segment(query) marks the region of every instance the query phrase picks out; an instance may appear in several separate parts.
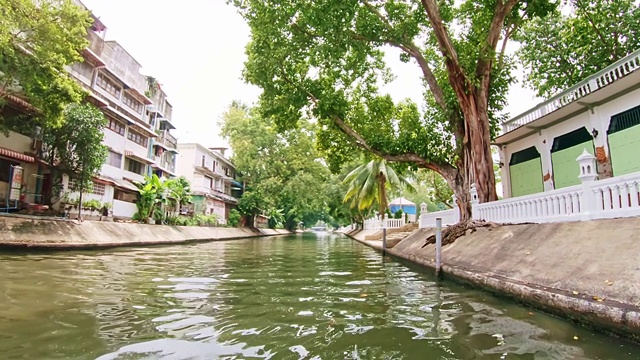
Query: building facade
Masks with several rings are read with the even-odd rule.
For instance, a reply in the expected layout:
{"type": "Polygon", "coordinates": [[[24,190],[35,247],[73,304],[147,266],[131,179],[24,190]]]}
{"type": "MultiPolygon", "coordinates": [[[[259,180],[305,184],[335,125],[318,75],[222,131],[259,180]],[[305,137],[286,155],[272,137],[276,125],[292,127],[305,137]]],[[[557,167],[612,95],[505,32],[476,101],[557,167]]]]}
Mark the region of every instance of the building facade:
{"type": "Polygon", "coordinates": [[[224,156],[225,148],[208,148],[200,144],[192,143],[183,143],[178,145],[179,158],[177,162],[177,173],[190,181],[191,185],[193,203],[190,210],[196,214],[217,215],[222,223],[226,223],[230,210],[236,207],[238,199],[231,194],[233,190],[242,185],[234,180],[236,173],[234,165],[224,156]]]}
{"type": "MultiPolygon", "coordinates": [[[[108,148],[108,156],[99,174],[94,181],[94,187],[86,198],[112,204],[112,215],[117,218],[131,218],[136,211],[137,188],[133,183],[144,181],[144,176],[154,174],[166,178],[175,177],[175,168],[177,140],[170,132],[175,128],[172,122],[172,106],[155,78],[140,74],[141,64],[116,41],[105,41],[106,27],[95,17],[96,21],[88,31],[89,47],[83,52],[84,62],[75,64],[68,69],[69,73],[82,85],[102,111],[108,120],[108,124],[104,131],[104,143],[108,148]]],[[[75,196],[73,186],[66,186],[65,190],[75,196]]]]}
{"type": "Polygon", "coordinates": [[[503,134],[496,139],[500,156],[504,197],[516,197],[560,189],[580,184],[578,176],[580,172],[576,159],[585,151],[597,158],[597,172],[599,180],[640,171],[640,161],[636,155],[640,149],[640,54],[639,50],[617,62],[526,112],[503,123],[503,134]]]}
{"type": "MultiPolygon", "coordinates": [[[[98,175],[94,179],[92,189],[83,195],[83,200],[96,200],[111,207],[113,216],[119,218],[131,218],[136,211],[137,188],[133,183],[144,181],[144,176],[154,174],[167,178],[175,176],[175,164],[177,152],[177,139],[170,133],[175,127],[172,122],[172,106],[167,100],[167,96],[154,78],[140,74],[141,64],[116,41],[105,41],[107,27],[92,13],[94,24],[86,31],[89,45],[82,53],[84,61],[67,67],[67,71],[88,94],[86,100],[99,108],[104,114],[108,122],[104,130],[104,143],[108,148],[108,156],[98,175]]],[[[9,137],[0,138],[0,207],[7,204],[9,188],[8,177],[13,166],[20,165],[23,170],[23,191],[22,202],[28,205],[42,203],[50,190],[51,179],[45,167],[37,158],[39,147],[36,129],[31,137],[11,131],[9,137]]],[[[79,198],[72,179],[65,179],[62,184],[63,200],[53,205],[64,205],[65,201],[79,198]]],[[[2,112],[21,111],[28,114],[32,109],[17,97],[9,97],[8,106],[3,107],[2,112]]],[[[76,4],[86,9],[82,3],[76,0],[76,4]]]]}

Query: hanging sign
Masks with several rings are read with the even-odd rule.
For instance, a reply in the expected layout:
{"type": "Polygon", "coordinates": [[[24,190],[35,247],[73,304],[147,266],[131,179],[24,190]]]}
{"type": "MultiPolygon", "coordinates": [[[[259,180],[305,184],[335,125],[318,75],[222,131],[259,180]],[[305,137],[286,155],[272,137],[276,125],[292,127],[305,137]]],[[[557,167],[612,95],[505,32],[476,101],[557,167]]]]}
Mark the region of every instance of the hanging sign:
{"type": "Polygon", "coordinates": [[[23,173],[23,168],[19,166],[11,166],[11,175],[10,188],[9,201],[16,201],[20,199],[20,194],[22,185],[23,173]]]}

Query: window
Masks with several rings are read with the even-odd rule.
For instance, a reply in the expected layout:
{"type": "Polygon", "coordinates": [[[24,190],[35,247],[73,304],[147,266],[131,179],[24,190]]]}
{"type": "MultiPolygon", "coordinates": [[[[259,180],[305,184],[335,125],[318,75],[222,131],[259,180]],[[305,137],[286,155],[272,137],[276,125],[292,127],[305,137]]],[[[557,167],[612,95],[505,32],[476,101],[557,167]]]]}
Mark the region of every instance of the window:
{"type": "Polygon", "coordinates": [[[142,163],[131,159],[127,159],[127,164],[126,168],[128,171],[142,175],[144,175],[146,171],[146,165],[142,163]]]}
{"type": "Polygon", "coordinates": [[[99,73],[96,82],[97,86],[101,88],[116,98],[120,98],[121,91],[121,87],[117,86],[115,82],[110,79],[103,73],[99,73]]]}
{"type": "Polygon", "coordinates": [[[130,95],[126,93],[125,93],[122,99],[122,102],[130,108],[138,113],[142,113],[142,109],[143,107],[141,103],[130,95]]]}
{"type": "Polygon", "coordinates": [[[91,193],[98,195],[104,195],[105,193],[105,184],[101,183],[93,182],[93,187],[92,185],[91,193]]]}
{"type": "Polygon", "coordinates": [[[147,144],[148,138],[134,131],[130,130],[129,129],[127,136],[128,139],[144,147],[147,147],[147,144]]]}
{"type": "Polygon", "coordinates": [[[114,199],[127,202],[134,203],[135,203],[137,199],[137,195],[135,193],[131,192],[127,192],[122,190],[118,188],[117,188],[115,189],[114,190],[114,199]]]}
{"type": "Polygon", "coordinates": [[[206,167],[206,159],[204,155],[202,155],[201,161],[201,165],[202,167],[206,167]]]}
{"type": "MultiPolygon", "coordinates": [[[[84,189],[85,193],[90,193],[98,195],[104,195],[105,193],[105,184],[96,182],[94,180],[90,186],[90,188],[86,189],[84,189]]],[[[68,186],[68,190],[73,191],[79,191],[79,187],[75,179],[71,178],[69,178],[67,188],[68,186]]]]}
{"type": "Polygon", "coordinates": [[[122,136],[124,136],[125,132],[125,125],[118,121],[110,117],[108,119],[109,121],[108,128],[114,132],[122,136]]]}
{"type": "Polygon", "coordinates": [[[112,151],[108,151],[108,155],[105,164],[119,168],[121,168],[122,162],[122,155],[118,153],[112,151]]]}
{"type": "Polygon", "coordinates": [[[15,166],[20,164],[19,163],[7,159],[1,158],[0,159],[0,181],[9,183],[8,182],[10,181],[10,176],[11,166],[15,166]]]}

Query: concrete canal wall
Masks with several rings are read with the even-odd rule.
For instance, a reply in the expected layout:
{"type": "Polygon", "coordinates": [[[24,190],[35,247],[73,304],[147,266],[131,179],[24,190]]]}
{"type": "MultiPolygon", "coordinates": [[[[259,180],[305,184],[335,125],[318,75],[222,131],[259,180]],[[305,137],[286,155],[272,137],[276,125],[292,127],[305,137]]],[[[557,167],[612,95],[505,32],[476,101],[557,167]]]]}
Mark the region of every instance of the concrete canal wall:
{"type": "Polygon", "coordinates": [[[86,221],[81,223],[73,220],[53,219],[43,219],[31,217],[0,216],[0,247],[11,247],[61,249],[95,248],[168,244],[175,244],[198,241],[226,240],[262,236],[268,236],[290,234],[284,230],[235,228],[170,226],[107,222],[98,222],[86,221]]]}
{"type": "MultiPolygon", "coordinates": [[[[640,341],[640,218],[635,218],[565,223],[510,225],[489,229],[484,228],[460,238],[443,248],[442,259],[443,263],[442,272],[444,277],[451,277],[513,297],[525,303],[562,316],[569,317],[602,330],[640,341]]],[[[386,251],[390,254],[430,268],[435,268],[435,245],[422,247],[427,237],[434,232],[430,229],[419,229],[386,251]]],[[[368,245],[381,250],[381,241],[368,241],[363,239],[371,232],[363,231],[351,236],[368,245]]]]}

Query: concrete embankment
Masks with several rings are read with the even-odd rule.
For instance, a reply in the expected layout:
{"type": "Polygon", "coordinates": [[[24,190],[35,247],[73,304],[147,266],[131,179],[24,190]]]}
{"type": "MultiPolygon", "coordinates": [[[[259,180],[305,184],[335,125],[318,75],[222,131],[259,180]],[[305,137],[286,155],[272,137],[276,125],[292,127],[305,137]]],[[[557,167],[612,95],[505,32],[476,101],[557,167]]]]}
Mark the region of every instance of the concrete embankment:
{"type": "Polygon", "coordinates": [[[282,230],[237,228],[170,226],[107,222],[95,222],[89,221],[81,222],[59,219],[43,219],[39,218],[3,215],[0,219],[0,247],[56,249],[82,249],[128,246],[135,246],[188,243],[188,242],[222,240],[289,234],[290,232],[282,230]]]}
{"type": "MultiPolygon", "coordinates": [[[[442,276],[461,280],[506,295],[533,306],[580,322],[607,332],[640,341],[640,219],[632,218],[569,223],[509,225],[491,229],[483,228],[458,239],[452,244],[445,246],[442,253],[442,276]]],[[[419,229],[386,251],[390,254],[430,268],[435,268],[435,245],[423,246],[427,237],[434,232],[429,229],[419,229]]],[[[381,251],[381,240],[364,240],[372,231],[364,231],[350,236],[381,251]]]]}

